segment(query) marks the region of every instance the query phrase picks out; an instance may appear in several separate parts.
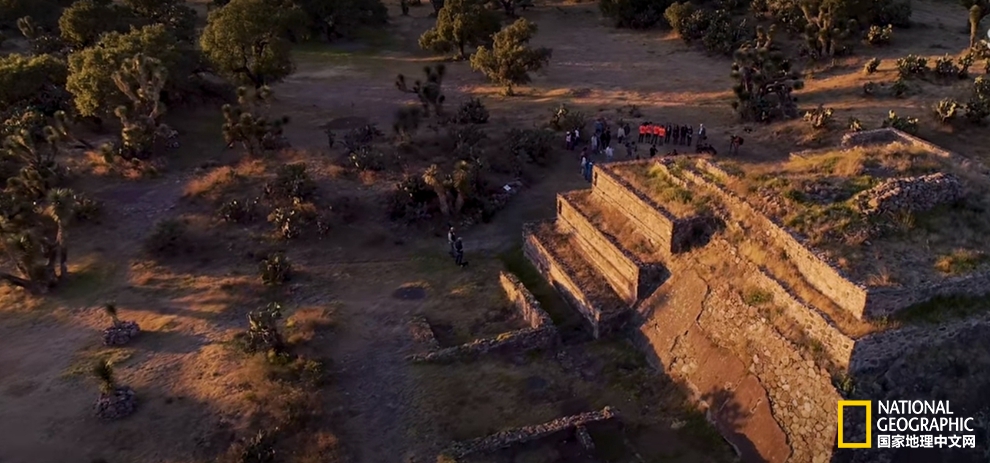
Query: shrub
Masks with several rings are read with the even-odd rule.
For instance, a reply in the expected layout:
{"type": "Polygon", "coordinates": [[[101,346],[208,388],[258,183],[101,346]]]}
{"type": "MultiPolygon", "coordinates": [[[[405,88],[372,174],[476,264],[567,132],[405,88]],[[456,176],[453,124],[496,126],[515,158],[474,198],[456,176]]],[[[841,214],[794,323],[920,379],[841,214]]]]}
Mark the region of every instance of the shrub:
{"type": "Polygon", "coordinates": [[[974,98],[967,102],[965,109],[966,109],[965,118],[970,122],[974,124],[982,124],[990,114],[990,105],[986,101],[982,101],[974,98]]]}
{"type": "Polygon", "coordinates": [[[936,59],[934,69],[936,75],[943,78],[954,78],[958,77],[961,71],[961,68],[955,64],[950,56],[946,54],[945,56],[936,59]]]}
{"type": "Polygon", "coordinates": [[[941,99],[937,104],[935,104],[933,109],[938,120],[943,124],[948,123],[956,117],[959,105],[956,100],[949,98],[941,99]]]}
{"type": "Polygon", "coordinates": [[[292,268],[291,264],[285,255],[281,253],[273,253],[260,263],[260,273],[262,281],[265,285],[280,285],[289,280],[291,276],[292,268]]]}
{"type": "Polygon", "coordinates": [[[926,58],[920,57],[912,54],[905,57],[897,59],[896,66],[900,78],[906,79],[919,76],[923,76],[928,70],[928,62],[926,58]]]}
{"type": "Polygon", "coordinates": [[[103,204],[100,202],[83,195],[77,194],[75,198],[76,205],[74,211],[73,218],[80,222],[92,222],[98,220],[102,212],[103,204]]]}
{"type": "Polygon", "coordinates": [[[280,167],[276,174],[276,178],[265,186],[264,191],[267,198],[279,200],[306,200],[311,198],[315,195],[316,189],[316,185],[309,176],[305,163],[295,163],[286,165],[280,167]]]}
{"type": "Polygon", "coordinates": [[[871,96],[875,95],[879,87],[879,85],[875,82],[871,81],[863,84],[863,93],[867,96],[871,96]]]}
{"type": "Polygon", "coordinates": [[[567,105],[562,104],[554,109],[547,125],[552,129],[558,131],[571,131],[576,129],[583,130],[586,124],[587,118],[584,113],[577,111],[572,111],[567,105]]]}
{"type": "Polygon", "coordinates": [[[359,170],[379,172],[384,171],[392,167],[396,164],[395,160],[390,156],[369,146],[360,146],[353,150],[348,156],[348,160],[353,167],[359,170]]]}
{"type": "Polygon", "coordinates": [[[191,251],[193,247],[188,225],[183,221],[175,219],[167,219],[157,223],[152,232],[146,239],[144,245],[146,250],[152,254],[163,257],[166,257],[191,251]]]}
{"type": "Polygon", "coordinates": [[[898,98],[904,97],[909,91],[909,87],[905,79],[899,78],[891,85],[891,91],[893,95],[898,98]]]}
{"type": "Polygon", "coordinates": [[[220,219],[226,222],[242,224],[251,223],[259,218],[259,198],[253,199],[234,199],[223,203],[218,210],[217,214],[220,219]]]}
{"type": "Polygon", "coordinates": [[[616,28],[646,29],[651,28],[662,23],[665,11],[673,1],[669,0],[599,0],[599,9],[604,17],[610,19],[616,28]]]}
{"type": "Polygon", "coordinates": [[[547,164],[551,153],[554,139],[553,133],[546,130],[536,129],[510,129],[506,136],[509,151],[515,158],[525,162],[531,163],[542,166],[547,164]]]}
{"type": "Polygon", "coordinates": [[[865,64],[864,69],[864,73],[868,75],[876,72],[882,61],[878,58],[874,57],[865,64]]]}
{"type": "Polygon", "coordinates": [[[874,25],[869,28],[866,39],[869,44],[879,46],[889,45],[891,41],[893,32],[893,26],[889,24],[883,27],[874,25]]]}
{"type": "Polygon", "coordinates": [[[436,197],[435,191],[418,175],[406,175],[386,197],[387,212],[390,220],[404,220],[409,223],[431,217],[425,206],[436,197]]]}
{"type": "Polygon", "coordinates": [[[667,22],[677,34],[686,39],[685,34],[685,26],[687,20],[695,10],[694,6],[690,2],[684,1],[685,2],[673,3],[664,11],[664,17],[667,22]]]}
{"type": "Polygon", "coordinates": [[[469,123],[476,124],[486,123],[489,119],[490,115],[489,112],[480,99],[472,98],[461,104],[455,117],[456,122],[463,124],[469,123]]]}
{"type": "Polygon", "coordinates": [[[771,302],[773,298],[772,294],[765,290],[758,288],[750,288],[744,292],[743,299],[746,304],[753,306],[757,306],[764,305],[771,302]]]}
{"type": "Polygon", "coordinates": [[[826,108],[822,105],[819,105],[815,110],[809,111],[804,114],[804,120],[810,123],[814,129],[822,129],[827,128],[828,124],[832,117],[834,112],[833,108],[826,108]]]}
{"type": "Polygon", "coordinates": [[[858,118],[851,117],[849,120],[847,125],[849,130],[855,132],[859,132],[865,130],[861,122],[858,118]]]}
{"type": "Polygon", "coordinates": [[[330,229],[329,218],[318,213],[315,204],[300,201],[297,197],[290,206],[282,206],[274,209],[267,218],[269,222],[275,226],[276,236],[287,240],[301,237],[308,231],[315,229],[320,236],[327,234],[330,229]]]}
{"type": "Polygon", "coordinates": [[[895,115],[897,114],[892,110],[890,110],[887,118],[883,122],[882,127],[890,127],[912,134],[916,134],[918,127],[918,119],[909,117],[906,118],[895,115]]]}

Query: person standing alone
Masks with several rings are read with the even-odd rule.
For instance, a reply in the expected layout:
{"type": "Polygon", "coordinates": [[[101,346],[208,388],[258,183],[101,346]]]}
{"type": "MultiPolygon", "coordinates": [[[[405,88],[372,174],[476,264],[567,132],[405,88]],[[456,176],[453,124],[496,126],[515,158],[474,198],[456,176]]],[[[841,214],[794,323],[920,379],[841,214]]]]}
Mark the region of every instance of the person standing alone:
{"type": "Polygon", "coordinates": [[[452,226],[449,227],[447,238],[448,237],[449,250],[449,254],[453,257],[455,256],[455,242],[460,239],[456,236],[455,228],[452,226]]]}
{"type": "Polygon", "coordinates": [[[463,267],[468,264],[464,261],[464,254],[462,241],[460,237],[457,237],[455,244],[455,262],[458,266],[463,267]]]}

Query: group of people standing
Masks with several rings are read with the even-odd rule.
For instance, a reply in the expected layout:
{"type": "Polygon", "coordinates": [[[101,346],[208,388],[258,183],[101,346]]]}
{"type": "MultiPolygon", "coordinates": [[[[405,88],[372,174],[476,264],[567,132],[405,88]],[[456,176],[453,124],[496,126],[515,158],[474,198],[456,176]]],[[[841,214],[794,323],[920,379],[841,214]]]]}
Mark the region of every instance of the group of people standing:
{"type": "Polygon", "coordinates": [[[467,263],[464,259],[464,253],[462,239],[457,235],[454,227],[450,226],[447,234],[449,249],[449,254],[455,259],[455,264],[461,267],[465,267],[467,263]]]}
{"type": "MultiPolygon", "coordinates": [[[[693,127],[688,125],[680,125],[667,123],[663,124],[655,124],[651,122],[645,122],[639,126],[639,133],[638,142],[653,145],[662,145],[669,144],[673,145],[692,146],[695,135],[695,131],[693,127]]],[[[704,124],[700,124],[697,131],[697,142],[700,144],[706,140],[707,136],[704,124]]]]}

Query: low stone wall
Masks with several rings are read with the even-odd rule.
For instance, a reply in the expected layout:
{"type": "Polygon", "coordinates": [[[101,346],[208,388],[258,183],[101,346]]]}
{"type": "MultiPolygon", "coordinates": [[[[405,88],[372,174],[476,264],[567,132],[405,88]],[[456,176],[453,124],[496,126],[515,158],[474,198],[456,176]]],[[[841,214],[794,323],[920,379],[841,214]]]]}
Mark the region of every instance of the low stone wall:
{"type": "Polygon", "coordinates": [[[938,172],[938,173],[915,177],[889,179],[870,189],[861,192],[851,199],[863,214],[871,216],[893,214],[903,212],[913,213],[928,211],[938,206],[953,203],[963,197],[963,185],[959,178],[954,175],[938,172]]]}
{"type": "Polygon", "coordinates": [[[517,309],[530,328],[540,328],[554,325],[550,317],[532,294],[515,275],[502,271],[499,277],[501,286],[509,299],[517,309]]]}
{"type": "Polygon", "coordinates": [[[577,236],[577,241],[587,260],[592,263],[615,291],[627,304],[633,305],[653,291],[663,278],[666,269],[661,265],[644,263],[626,249],[613,237],[599,230],[583,213],[570,203],[565,195],[557,195],[557,226],[577,236]]]}
{"type": "Polygon", "coordinates": [[[581,313],[590,326],[594,337],[599,338],[621,329],[621,324],[626,320],[622,313],[629,311],[603,311],[599,304],[587,297],[570,275],[574,272],[565,266],[538,238],[534,233],[534,229],[539,224],[524,224],[523,229],[523,249],[526,256],[546,279],[569,304],[581,313]]]}
{"type": "MultiPolygon", "coordinates": [[[[746,263],[754,268],[747,275],[748,282],[754,286],[768,292],[772,298],[772,305],[779,308],[783,311],[782,315],[798,324],[809,337],[820,342],[828,356],[835,366],[842,369],[848,368],[855,344],[854,340],[844,334],[817,310],[804,304],[792,293],[764,270],[751,263],[746,263]]],[[[712,241],[728,249],[728,253],[741,263],[745,258],[740,255],[734,246],[720,238],[712,241]]]]}
{"type": "Polygon", "coordinates": [[[495,337],[479,339],[463,344],[437,350],[432,352],[410,356],[409,360],[420,363],[445,363],[469,360],[488,354],[510,352],[516,353],[552,347],[559,339],[558,334],[553,324],[539,328],[529,328],[503,333],[495,337]]]}
{"type": "Polygon", "coordinates": [[[655,246],[666,254],[680,252],[683,246],[674,239],[677,220],[667,211],[644,195],[614,173],[610,166],[596,165],[593,173],[592,192],[623,213],[635,224],[643,235],[653,242],[655,246]]]}
{"type": "Polygon", "coordinates": [[[901,356],[905,353],[916,349],[934,346],[953,337],[966,330],[978,327],[990,327],[990,313],[937,325],[922,325],[912,326],[871,334],[857,340],[853,354],[853,358],[849,368],[850,374],[872,373],[889,367],[891,361],[901,356]]]}
{"type": "Polygon", "coordinates": [[[578,427],[583,427],[589,424],[618,418],[617,412],[610,407],[606,407],[601,410],[564,417],[542,424],[522,427],[499,432],[489,436],[462,442],[455,443],[443,454],[456,460],[475,454],[491,453],[502,449],[543,439],[566,432],[575,432],[578,427]]]}
{"type": "Polygon", "coordinates": [[[915,285],[909,288],[899,287],[877,287],[869,288],[867,294],[867,314],[873,318],[891,315],[898,311],[916,304],[922,303],[939,296],[965,296],[969,297],[986,295],[990,289],[990,269],[980,272],[946,279],[937,282],[915,285]]]}
{"type": "MultiPolygon", "coordinates": [[[[796,236],[755,209],[744,200],[731,192],[690,172],[685,171],[682,175],[689,180],[704,187],[718,196],[720,200],[733,210],[744,215],[746,219],[765,231],[769,239],[780,247],[806,280],[816,289],[834,301],[837,305],[861,320],[866,315],[867,291],[864,286],[854,283],[839,270],[830,264],[825,258],[814,253],[796,236]]],[[[727,173],[705,160],[698,160],[697,164],[698,168],[716,177],[729,178],[727,173]]]]}

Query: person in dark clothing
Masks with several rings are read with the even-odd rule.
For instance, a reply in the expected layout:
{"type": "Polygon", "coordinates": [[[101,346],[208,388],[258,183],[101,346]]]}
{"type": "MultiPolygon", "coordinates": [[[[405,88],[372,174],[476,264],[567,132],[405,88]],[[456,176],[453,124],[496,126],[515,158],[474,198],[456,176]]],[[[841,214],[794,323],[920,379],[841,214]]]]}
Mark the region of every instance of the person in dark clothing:
{"type": "Polygon", "coordinates": [[[610,143],[611,139],[611,132],[608,128],[603,132],[602,137],[602,141],[603,149],[608,147],[610,143]]]}
{"type": "Polygon", "coordinates": [[[453,258],[455,255],[455,244],[459,239],[456,234],[454,226],[450,226],[447,235],[448,239],[449,249],[449,253],[453,258]]]}
{"type": "Polygon", "coordinates": [[[455,263],[459,266],[463,267],[468,264],[464,261],[464,254],[462,240],[458,237],[455,243],[455,263]]]}
{"type": "Polygon", "coordinates": [[[671,142],[674,146],[679,144],[679,138],[680,129],[678,125],[673,123],[672,128],[671,138],[671,142]]]}
{"type": "Polygon", "coordinates": [[[657,149],[655,145],[652,145],[650,149],[650,158],[654,158],[657,153],[657,149]]]}
{"type": "Polygon", "coordinates": [[[664,142],[665,144],[669,144],[671,143],[672,131],[672,126],[669,122],[665,124],[665,133],[664,142]]]}
{"type": "Polygon", "coordinates": [[[686,126],[686,143],[684,143],[688,146],[692,146],[693,132],[693,127],[691,126],[686,126]]]}

